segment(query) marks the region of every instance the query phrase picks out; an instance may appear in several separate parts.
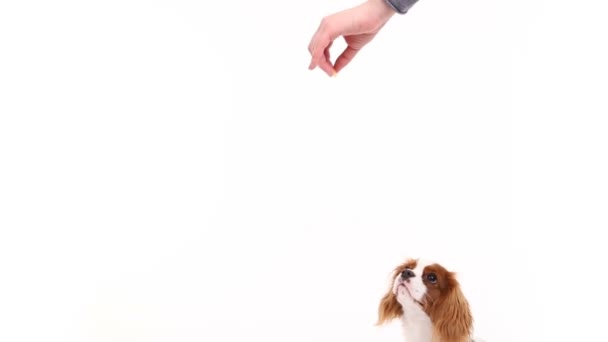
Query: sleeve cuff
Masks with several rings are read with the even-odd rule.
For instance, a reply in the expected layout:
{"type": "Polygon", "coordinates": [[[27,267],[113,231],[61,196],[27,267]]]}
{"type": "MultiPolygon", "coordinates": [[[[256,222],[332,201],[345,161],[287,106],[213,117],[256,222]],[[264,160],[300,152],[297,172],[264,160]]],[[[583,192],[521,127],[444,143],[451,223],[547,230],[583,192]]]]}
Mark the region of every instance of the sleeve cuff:
{"type": "Polygon", "coordinates": [[[385,0],[386,3],[398,13],[400,14],[404,14],[408,12],[409,10],[418,0],[385,0]]]}

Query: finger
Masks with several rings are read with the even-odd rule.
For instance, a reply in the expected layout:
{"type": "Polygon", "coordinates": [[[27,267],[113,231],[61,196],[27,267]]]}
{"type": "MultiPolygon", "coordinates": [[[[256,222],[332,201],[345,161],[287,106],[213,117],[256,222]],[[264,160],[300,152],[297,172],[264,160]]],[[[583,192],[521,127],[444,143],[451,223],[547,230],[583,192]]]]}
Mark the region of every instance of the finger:
{"type": "MultiPolygon", "coordinates": [[[[324,42],[325,45],[327,45],[329,40],[330,41],[334,39],[330,39],[331,33],[331,27],[336,26],[331,22],[335,20],[335,16],[324,17],[319,24],[316,31],[311,40],[309,46],[309,51],[312,53],[324,42]]],[[[321,49],[322,50],[325,46],[322,46],[321,49]]]]}
{"type": "Polygon", "coordinates": [[[324,57],[327,61],[331,63],[331,57],[330,50],[333,44],[333,42],[329,42],[331,43],[325,48],[324,53],[324,57]]]}
{"type": "Polygon", "coordinates": [[[319,68],[325,72],[328,76],[332,77],[336,75],[336,72],[333,66],[329,61],[324,58],[322,59],[321,59],[318,65],[319,68]]]}
{"type": "Polygon", "coordinates": [[[332,45],[332,40],[327,36],[323,36],[318,38],[313,47],[311,51],[311,63],[308,69],[314,69],[321,61],[324,57],[325,51],[332,45]]]}
{"type": "Polygon", "coordinates": [[[329,76],[333,76],[337,73],[336,72],[331,61],[331,57],[330,50],[334,42],[330,42],[328,46],[325,49],[323,54],[322,65],[322,70],[324,70],[329,76]]]}
{"type": "Polygon", "coordinates": [[[336,73],[343,69],[344,67],[348,65],[360,50],[352,48],[353,47],[348,46],[343,52],[336,60],[334,67],[336,73]]]}
{"type": "Polygon", "coordinates": [[[336,25],[331,24],[331,18],[324,18],[321,22],[309,45],[309,51],[311,55],[311,62],[308,69],[313,69],[320,64],[325,52],[332,44],[334,40],[339,35],[331,28],[336,25]]]}
{"type": "Polygon", "coordinates": [[[315,50],[309,68],[311,70],[318,66],[321,69],[330,76],[334,76],[336,73],[330,59],[330,53],[329,51],[332,44],[330,41],[325,49],[321,49],[315,50]]]}
{"type": "Polygon", "coordinates": [[[309,52],[311,56],[311,61],[309,67],[310,71],[316,67],[316,61],[315,56],[316,46],[318,45],[319,35],[319,28],[315,33],[312,38],[309,44],[308,49],[309,52]]]}
{"type": "Polygon", "coordinates": [[[321,69],[330,76],[334,76],[336,73],[331,62],[330,57],[330,49],[334,42],[330,42],[325,49],[318,53],[316,51],[309,67],[310,71],[311,70],[318,66],[321,69]],[[319,57],[316,56],[319,55],[319,57]]]}
{"type": "Polygon", "coordinates": [[[326,73],[330,76],[334,77],[337,73],[334,66],[331,61],[331,54],[330,52],[331,44],[330,44],[324,53],[325,61],[324,61],[326,73]]]}
{"type": "MultiPolygon", "coordinates": [[[[323,33],[324,27],[324,22],[322,21],[317,30],[311,39],[310,44],[309,42],[308,50],[311,56],[311,62],[309,66],[310,70],[314,69],[318,63],[318,47],[321,43],[322,37],[327,36],[323,33]]],[[[325,48],[323,47],[321,51],[325,48]]],[[[329,43],[324,43],[327,44],[329,43]]]]}

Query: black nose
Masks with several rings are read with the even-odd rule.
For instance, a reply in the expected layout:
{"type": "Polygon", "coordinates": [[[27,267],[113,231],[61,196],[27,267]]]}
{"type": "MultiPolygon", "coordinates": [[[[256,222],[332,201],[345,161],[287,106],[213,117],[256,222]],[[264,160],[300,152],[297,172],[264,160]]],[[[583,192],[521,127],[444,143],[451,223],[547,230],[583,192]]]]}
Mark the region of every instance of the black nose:
{"type": "Polygon", "coordinates": [[[415,277],[415,275],[413,271],[409,270],[406,270],[401,273],[401,275],[402,279],[406,280],[410,278],[415,277]]]}

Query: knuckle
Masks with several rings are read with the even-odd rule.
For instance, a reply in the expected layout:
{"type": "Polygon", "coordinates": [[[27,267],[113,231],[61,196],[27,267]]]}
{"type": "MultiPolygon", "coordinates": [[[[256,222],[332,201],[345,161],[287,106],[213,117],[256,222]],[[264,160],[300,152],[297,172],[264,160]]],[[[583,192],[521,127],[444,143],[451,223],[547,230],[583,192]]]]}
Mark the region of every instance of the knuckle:
{"type": "Polygon", "coordinates": [[[332,21],[330,17],[323,17],[320,24],[321,31],[325,32],[329,30],[332,24],[332,21]]]}

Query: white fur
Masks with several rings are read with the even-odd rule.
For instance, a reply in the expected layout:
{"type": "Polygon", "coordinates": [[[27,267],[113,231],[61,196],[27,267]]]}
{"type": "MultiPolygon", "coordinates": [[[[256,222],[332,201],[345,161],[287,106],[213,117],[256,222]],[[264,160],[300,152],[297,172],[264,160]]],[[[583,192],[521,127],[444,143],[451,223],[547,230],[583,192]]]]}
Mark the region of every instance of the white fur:
{"type": "Polygon", "coordinates": [[[423,282],[422,277],[425,267],[426,267],[435,263],[429,260],[425,260],[419,259],[415,267],[412,271],[414,272],[415,276],[408,281],[404,283],[408,289],[413,298],[420,302],[421,302],[424,297],[426,293],[426,287],[423,282]]]}
{"type": "Polygon", "coordinates": [[[396,295],[398,301],[402,306],[404,314],[401,318],[403,327],[405,342],[430,342],[432,335],[432,323],[430,317],[424,312],[419,303],[426,293],[426,288],[421,280],[421,276],[424,268],[433,263],[428,261],[419,260],[416,267],[412,270],[416,277],[410,278],[410,282],[404,282],[400,275],[397,276],[393,285],[393,291],[396,295]]]}

